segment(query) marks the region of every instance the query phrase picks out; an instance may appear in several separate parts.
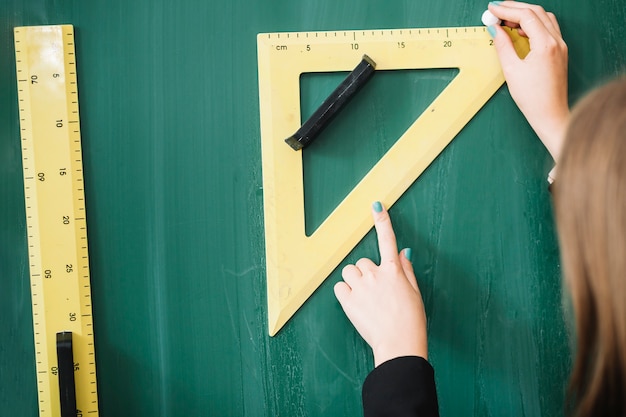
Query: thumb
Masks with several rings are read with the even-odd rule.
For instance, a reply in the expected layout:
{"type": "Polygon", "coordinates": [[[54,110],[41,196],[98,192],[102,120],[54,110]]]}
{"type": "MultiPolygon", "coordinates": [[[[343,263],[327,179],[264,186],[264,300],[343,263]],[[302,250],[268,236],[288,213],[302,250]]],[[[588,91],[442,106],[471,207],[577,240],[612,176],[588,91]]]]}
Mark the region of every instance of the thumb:
{"type": "Polygon", "coordinates": [[[412,263],[410,259],[411,253],[411,249],[407,248],[401,251],[400,262],[405,275],[407,279],[413,288],[419,293],[419,290],[412,263]]]}
{"type": "Polygon", "coordinates": [[[501,66],[506,76],[507,69],[517,65],[520,59],[516,52],[510,37],[500,25],[494,25],[487,28],[493,39],[497,54],[499,58],[501,66]]]}

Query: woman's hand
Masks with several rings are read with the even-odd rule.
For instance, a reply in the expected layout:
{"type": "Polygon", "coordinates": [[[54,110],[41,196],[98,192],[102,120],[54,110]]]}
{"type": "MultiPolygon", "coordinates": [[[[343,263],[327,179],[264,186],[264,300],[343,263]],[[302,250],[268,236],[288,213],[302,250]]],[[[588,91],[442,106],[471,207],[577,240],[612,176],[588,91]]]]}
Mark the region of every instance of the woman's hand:
{"type": "Polygon", "coordinates": [[[420,356],[427,359],[426,318],[423,303],[410,260],[410,249],[405,249],[399,254],[393,229],[387,210],[377,201],[372,208],[378,239],[381,261],[379,267],[369,259],[361,259],[354,265],[347,265],[342,272],[344,280],[336,284],[334,288],[335,294],[347,316],[360,334],[373,350],[375,366],[394,358],[402,356],[420,356]]]}
{"type": "Polygon", "coordinates": [[[504,75],[511,95],[519,108],[555,160],[559,157],[569,116],[567,89],[567,76],[568,54],[567,47],[562,37],[559,26],[554,14],[547,12],[540,6],[514,1],[505,1],[501,2],[491,2],[488,7],[492,14],[501,19],[507,27],[517,28],[520,35],[529,37],[530,51],[524,59],[520,59],[514,49],[510,38],[500,26],[490,26],[489,30],[493,37],[504,75]]]}

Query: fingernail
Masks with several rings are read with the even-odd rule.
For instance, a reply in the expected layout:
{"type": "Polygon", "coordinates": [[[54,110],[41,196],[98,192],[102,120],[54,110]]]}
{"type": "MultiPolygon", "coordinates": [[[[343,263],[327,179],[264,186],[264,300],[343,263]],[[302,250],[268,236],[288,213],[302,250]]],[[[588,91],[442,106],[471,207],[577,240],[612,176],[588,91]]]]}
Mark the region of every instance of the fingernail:
{"type": "Polygon", "coordinates": [[[372,206],[375,212],[378,213],[382,212],[383,208],[381,203],[379,201],[375,201],[372,206]]]}
{"type": "Polygon", "coordinates": [[[501,1],[490,1],[490,3],[489,4],[497,6],[501,4],[503,2],[501,1]]]}
{"type": "Polygon", "coordinates": [[[404,254],[407,260],[408,259],[411,263],[412,261],[412,249],[410,248],[405,248],[404,250],[404,254]]]}
{"type": "Polygon", "coordinates": [[[497,34],[497,32],[495,26],[488,26],[487,29],[488,32],[492,38],[495,38],[497,34]]]}

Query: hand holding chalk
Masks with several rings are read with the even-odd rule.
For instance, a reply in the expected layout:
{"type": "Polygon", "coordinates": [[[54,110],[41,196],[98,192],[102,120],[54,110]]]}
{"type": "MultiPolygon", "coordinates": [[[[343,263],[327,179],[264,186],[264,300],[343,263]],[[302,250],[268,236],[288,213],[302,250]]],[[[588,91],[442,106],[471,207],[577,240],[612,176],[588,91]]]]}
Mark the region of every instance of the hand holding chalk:
{"type": "Polygon", "coordinates": [[[501,26],[495,24],[489,27],[510,93],[517,105],[555,160],[558,160],[569,115],[567,84],[568,51],[555,16],[547,12],[540,6],[515,1],[489,2],[489,11],[496,17],[502,20],[504,25],[518,30],[520,35],[529,37],[531,50],[524,59],[520,59],[513,46],[511,39],[501,26]]]}
{"type": "Polygon", "coordinates": [[[373,350],[375,366],[394,358],[402,356],[419,356],[427,359],[426,317],[423,303],[410,260],[410,250],[406,249],[398,253],[396,239],[388,213],[379,202],[373,204],[372,212],[377,233],[381,260],[379,267],[369,259],[361,259],[353,265],[347,265],[342,272],[343,280],[336,284],[334,288],[335,294],[347,316],[360,334],[373,350]]]}

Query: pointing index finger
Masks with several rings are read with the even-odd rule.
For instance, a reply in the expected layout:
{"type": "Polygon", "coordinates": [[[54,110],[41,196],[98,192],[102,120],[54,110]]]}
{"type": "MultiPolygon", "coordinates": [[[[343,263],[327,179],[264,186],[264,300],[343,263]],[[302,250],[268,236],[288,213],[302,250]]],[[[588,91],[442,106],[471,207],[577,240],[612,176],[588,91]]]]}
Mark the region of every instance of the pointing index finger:
{"type": "Polygon", "coordinates": [[[399,263],[399,259],[395,234],[392,225],[388,212],[382,205],[380,202],[376,202],[372,205],[372,209],[374,220],[374,224],[376,229],[378,241],[379,250],[381,258],[381,264],[389,262],[399,263]]]}

